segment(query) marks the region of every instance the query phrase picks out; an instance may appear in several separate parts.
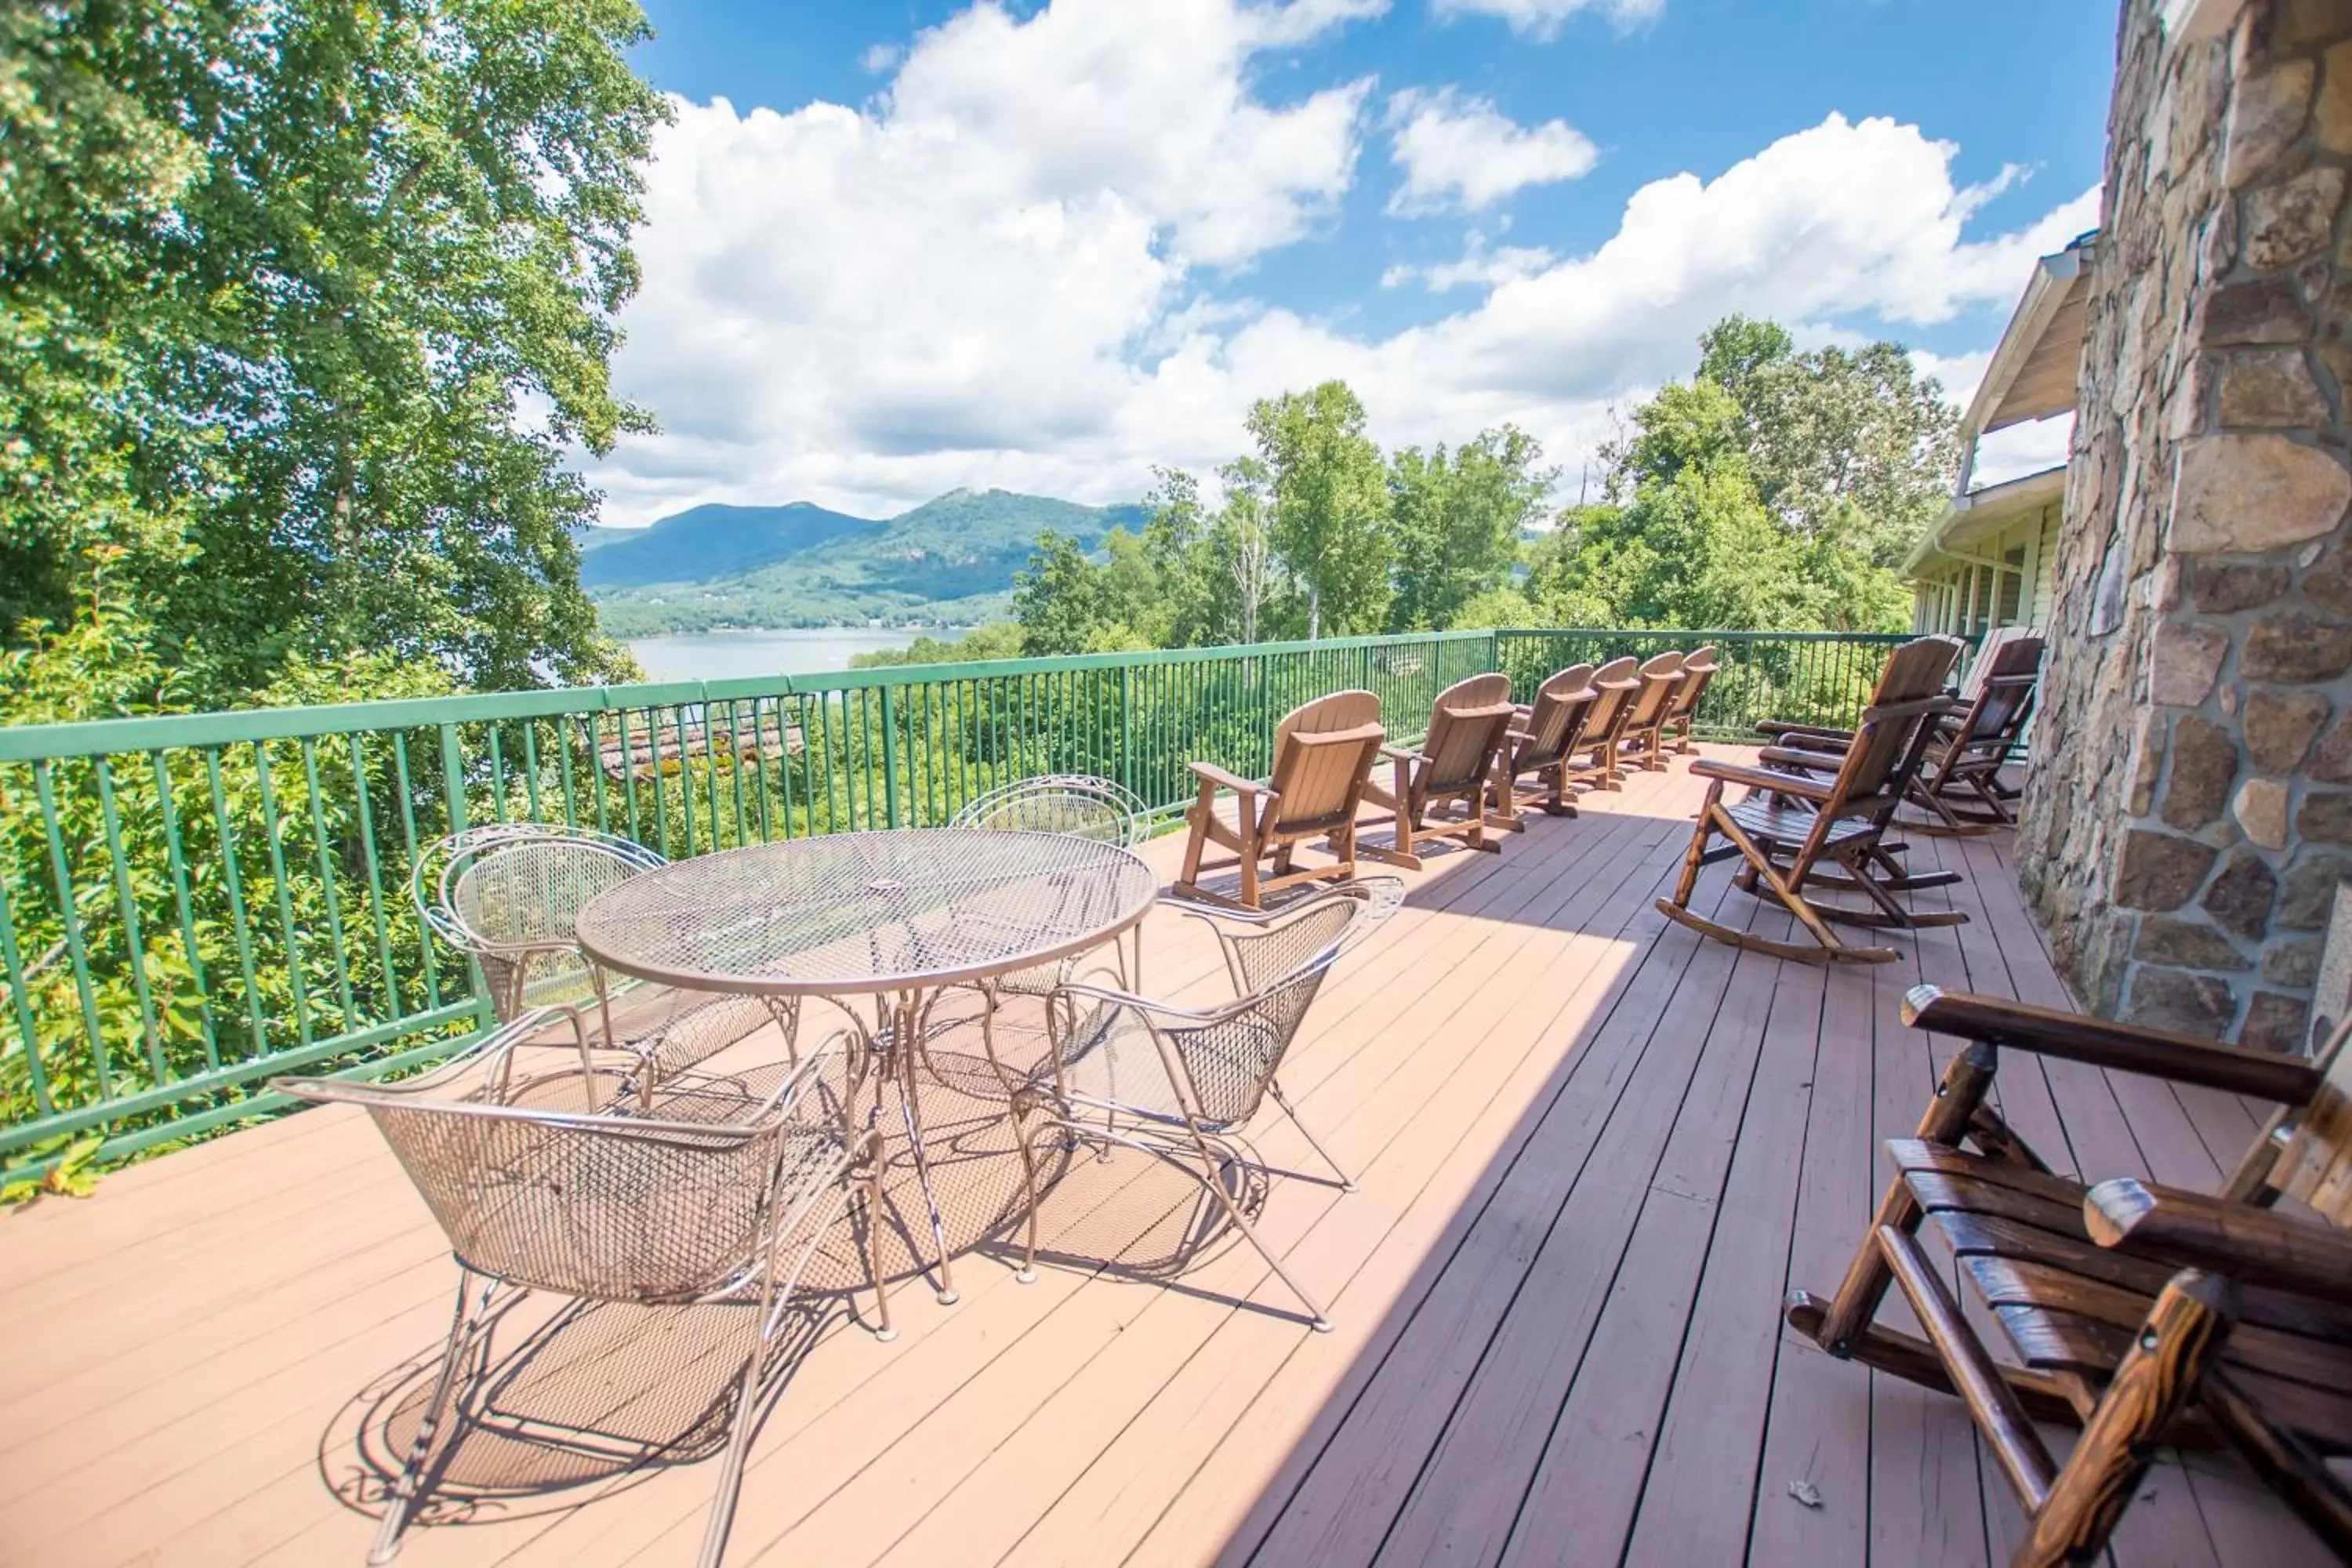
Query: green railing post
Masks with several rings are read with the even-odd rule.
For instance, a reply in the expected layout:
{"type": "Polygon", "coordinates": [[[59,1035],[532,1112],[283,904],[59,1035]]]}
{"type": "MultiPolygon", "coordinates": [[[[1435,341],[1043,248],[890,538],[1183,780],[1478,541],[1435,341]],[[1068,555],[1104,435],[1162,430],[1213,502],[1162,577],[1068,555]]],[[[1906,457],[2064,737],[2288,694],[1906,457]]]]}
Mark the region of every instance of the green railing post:
{"type": "Polygon", "coordinates": [[[1134,710],[1133,684],[1133,665],[1122,665],[1119,669],[1120,741],[1120,783],[1132,793],[1136,788],[1132,718],[1134,710]]]}
{"type": "Polygon", "coordinates": [[[880,703],[886,823],[890,828],[900,826],[895,715],[894,687],[886,685],[881,688],[880,703]]]}

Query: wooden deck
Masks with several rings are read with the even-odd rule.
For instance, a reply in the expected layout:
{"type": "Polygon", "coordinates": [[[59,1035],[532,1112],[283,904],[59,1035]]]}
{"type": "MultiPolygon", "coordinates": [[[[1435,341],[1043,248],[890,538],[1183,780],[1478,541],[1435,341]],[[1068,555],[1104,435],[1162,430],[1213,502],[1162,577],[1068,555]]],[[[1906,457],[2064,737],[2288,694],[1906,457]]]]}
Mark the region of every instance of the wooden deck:
{"type": "MultiPolygon", "coordinates": [[[[1152,1172],[1080,1158],[1055,1186],[1045,1224],[1058,1263],[1020,1286],[997,1245],[1011,1179],[985,1114],[935,1110],[934,1141],[950,1143],[961,1303],[943,1307],[912,1279],[893,1292],[902,1337],[883,1345],[847,1321],[837,1290],[812,1296],[806,1345],[767,1408],[733,1534],[730,1563],[1633,1563],[1977,1564],[2005,1560],[2019,1518],[1957,1404],[1825,1356],[1780,1327],[1783,1289],[1835,1285],[1883,1177],[1874,1145],[1916,1120],[1948,1047],[1899,1026],[1895,1002],[1918,979],[2066,1005],[1995,841],[1917,845],[1968,875],[1944,893],[1971,921],[1927,933],[1899,966],[1826,972],[1703,942],[1651,907],[1675,873],[1698,791],[1679,766],[1513,838],[1500,857],[1453,851],[1413,878],[1407,909],[1338,972],[1285,1080],[1361,1190],[1280,1178],[1264,1196],[1260,1228],[1330,1304],[1338,1331],[1313,1335],[1254,1252],[1195,1232],[1186,1194],[1152,1172]]],[[[357,1563],[447,1317],[454,1267],[400,1171],[364,1120],[322,1110],[112,1175],[89,1201],[49,1201],[0,1221],[0,1564],[357,1563]]],[[[714,1477],[708,1412],[725,1373],[726,1308],[685,1314],[604,1309],[500,1331],[493,1410],[458,1441],[403,1563],[690,1563],[714,1477]]],[[[2238,1101],[2017,1058],[2000,1081],[2004,1111],[2059,1163],[2209,1185],[2255,1129],[2238,1101]]],[[[2114,1554],[2125,1564],[2303,1564],[2326,1556],[2231,1459],[2202,1455],[2154,1471],[2114,1554]]],[[[1215,961],[1192,923],[1170,913],[1150,926],[1150,989],[1206,992],[1215,961]]],[[[1255,1145],[1273,1163],[1312,1171],[1312,1152],[1270,1110],[1255,1145]]],[[[1700,900],[1729,919],[1780,924],[1714,869],[1700,900]]]]}

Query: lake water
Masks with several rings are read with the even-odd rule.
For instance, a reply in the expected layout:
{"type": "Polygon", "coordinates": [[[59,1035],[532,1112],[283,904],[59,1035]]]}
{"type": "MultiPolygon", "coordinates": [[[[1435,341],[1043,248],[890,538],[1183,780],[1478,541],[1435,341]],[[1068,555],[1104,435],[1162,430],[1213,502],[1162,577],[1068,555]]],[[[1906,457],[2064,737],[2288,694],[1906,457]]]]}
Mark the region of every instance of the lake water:
{"type": "Polygon", "coordinates": [[[848,668],[855,654],[907,647],[920,633],[898,630],[836,627],[768,629],[658,637],[630,640],[627,645],[652,681],[702,680],[785,674],[814,674],[848,668]]]}

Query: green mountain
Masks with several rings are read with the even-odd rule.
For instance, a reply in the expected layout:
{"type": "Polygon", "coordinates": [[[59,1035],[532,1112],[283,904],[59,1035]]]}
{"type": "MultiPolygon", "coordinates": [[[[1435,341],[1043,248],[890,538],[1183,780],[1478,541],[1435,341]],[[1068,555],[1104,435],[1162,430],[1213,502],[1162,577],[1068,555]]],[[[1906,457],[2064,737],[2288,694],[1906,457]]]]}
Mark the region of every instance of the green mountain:
{"type": "Polygon", "coordinates": [[[802,501],[775,508],[706,504],[665,518],[625,542],[602,543],[583,552],[581,574],[583,584],[625,586],[660,582],[706,581],[744,573],[789,557],[851,531],[877,530],[883,525],[802,501]]]}
{"type": "Polygon", "coordinates": [[[1026,565],[1037,536],[1048,529],[1076,537],[1090,549],[1113,525],[1140,526],[1144,513],[1138,505],[1098,507],[999,490],[956,490],[879,523],[803,504],[772,508],[703,506],[660,521],[635,541],[601,545],[583,556],[582,577],[598,601],[601,622],[611,636],[628,637],[736,627],[764,627],[909,620],[966,624],[1003,615],[1015,574],[1026,565]]]}

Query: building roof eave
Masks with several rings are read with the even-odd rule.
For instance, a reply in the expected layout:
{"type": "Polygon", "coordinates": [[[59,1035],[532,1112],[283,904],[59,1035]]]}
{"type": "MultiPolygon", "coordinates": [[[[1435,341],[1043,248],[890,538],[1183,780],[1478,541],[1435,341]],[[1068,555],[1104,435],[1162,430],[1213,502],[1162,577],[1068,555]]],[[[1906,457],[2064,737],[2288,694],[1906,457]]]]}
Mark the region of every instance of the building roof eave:
{"type": "Polygon", "coordinates": [[[1990,531],[2063,498],[2067,467],[2061,465],[1981,489],[1958,499],[1927,530],[1905,558],[1901,571],[1907,577],[1916,575],[1933,557],[1952,554],[1960,543],[1990,531]]]}

